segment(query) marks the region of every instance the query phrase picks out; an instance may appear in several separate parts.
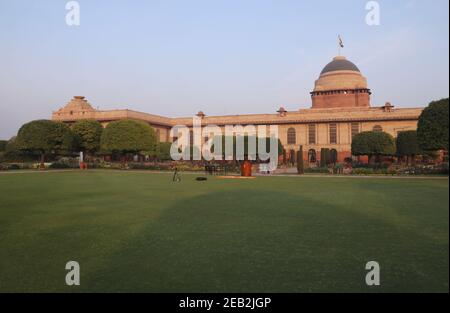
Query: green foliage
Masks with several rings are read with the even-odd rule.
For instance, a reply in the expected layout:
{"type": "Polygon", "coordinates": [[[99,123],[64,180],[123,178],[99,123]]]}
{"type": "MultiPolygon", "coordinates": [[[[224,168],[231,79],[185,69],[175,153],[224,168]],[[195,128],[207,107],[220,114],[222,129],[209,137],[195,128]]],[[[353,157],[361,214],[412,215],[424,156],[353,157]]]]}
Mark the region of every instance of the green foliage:
{"type": "Polygon", "coordinates": [[[6,149],[6,147],[8,143],[8,141],[4,140],[0,140],[0,152],[4,152],[6,149]]]}
{"type": "Polygon", "coordinates": [[[366,155],[370,157],[373,156],[390,156],[395,155],[396,151],[395,142],[394,138],[391,135],[384,132],[376,132],[371,131],[360,133],[354,136],[352,143],[352,154],[356,156],[366,155]]]}
{"type": "MultiPolygon", "coordinates": [[[[249,148],[249,142],[256,141],[256,155],[258,158],[259,150],[259,145],[265,141],[266,148],[266,152],[270,151],[270,147],[271,139],[270,137],[259,138],[255,136],[250,136],[246,135],[243,136],[244,146],[244,155],[246,156],[250,153],[248,152],[249,148]]],[[[278,156],[283,155],[284,149],[280,139],[277,139],[277,152],[278,156]]],[[[237,158],[236,157],[237,137],[233,136],[232,140],[233,144],[233,159],[237,158]]],[[[221,139],[222,143],[222,156],[227,157],[225,154],[225,146],[227,138],[226,136],[222,135],[221,139]]],[[[214,145],[211,150],[214,151],[214,145]]]]}
{"type": "Polygon", "coordinates": [[[137,153],[141,151],[148,151],[146,152],[156,151],[157,147],[157,141],[155,131],[147,123],[131,120],[119,120],[121,121],[110,122],[104,130],[101,137],[101,150],[108,151],[114,153],[137,153]]]}
{"type": "Polygon", "coordinates": [[[328,167],[310,167],[305,169],[305,173],[310,174],[329,174],[330,172],[330,171],[328,167]]]}
{"type": "Polygon", "coordinates": [[[432,102],[430,104],[422,113],[419,119],[417,134],[419,144],[423,150],[448,150],[449,140],[449,99],[447,98],[438,101],[432,102]]]}
{"type": "Polygon", "coordinates": [[[331,162],[331,154],[330,149],[326,148],[322,148],[321,151],[321,157],[320,161],[321,167],[325,167],[329,165],[331,162]]]}
{"type": "Polygon", "coordinates": [[[73,150],[76,146],[76,142],[75,135],[67,125],[60,122],[45,120],[35,120],[24,125],[20,128],[15,144],[17,149],[30,152],[38,152],[42,157],[46,154],[54,153],[59,154],[67,153],[73,150]]]}
{"type": "Polygon", "coordinates": [[[18,149],[17,142],[17,137],[13,137],[8,141],[4,152],[1,153],[0,163],[1,162],[27,162],[34,161],[37,159],[37,155],[31,152],[25,151],[18,149]]]}
{"type": "Polygon", "coordinates": [[[414,156],[419,155],[422,153],[417,139],[417,131],[405,131],[399,133],[396,141],[397,155],[397,156],[401,157],[406,156],[414,156]]]}
{"type": "Polygon", "coordinates": [[[170,150],[172,143],[168,142],[161,142],[160,144],[159,142],[158,149],[157,157],[159,160],[166,161],[171,160],[170,150]]]}
{"type": "Polygon", "coordinates": [[[72,130],[77,137],[79,144],[80,149],[86,152],[93,153],[97,152],[100,148],[100,144],[101,136],[103,128],[99,122],[94,120],[81,120],[83,121],[78,121],[73,125],[72,130]]]}
{"type": "Polygon", "coordinates": [[[298,150],[297,153],[297,170],[298,174],[304,174],[305,170],[304,169],[303,150],[303,146],[300,146],[299,152],[298,150]]]}

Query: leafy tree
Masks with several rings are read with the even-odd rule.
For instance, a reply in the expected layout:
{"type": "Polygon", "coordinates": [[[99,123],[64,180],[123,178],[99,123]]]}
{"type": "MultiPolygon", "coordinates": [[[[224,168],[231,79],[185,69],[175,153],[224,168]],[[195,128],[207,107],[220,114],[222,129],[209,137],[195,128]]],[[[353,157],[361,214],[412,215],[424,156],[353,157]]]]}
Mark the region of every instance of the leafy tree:
{"type": "Polygon", "coordinates": [[[358,156],[366,155],[369,157],[369,161],[371,161],[372,157],[376,157],[377,163],[380,156],[390,156],[395,155],[396,151],[395,142],[394,138],[391,135],[384,132],[374,131],[360,133],[354,136],[351,147],[353,155],[358,156]]]}
{"type": "Polygon", "coordinates": [[[410,159],[414,160],[415,156],[422,154],[422,152],[418,143],[417,135],[417,131],[405,131],[399,133],[396,141],[397,153],[397,157],[408,157],[408,164],[410,163],[410,159]]]}
{"type": "Polygon", "coordinates": [[[119,120],[121,121],[110,122],[103,131],[101,138],[101,150],[122,154],[131,153],[138,153],[142,151],[156,151],[157,145],[156,133],[151,126],[143,122],[131,120],[119,120]]]}
{"type": "Polygon", "coordinates": [[[171,160],[170,150],[172,143],[168,142],[160,142],[158,146],[158,151],[157,155],[158,159],[164,161],[171,160]]]}
{"type": "Polygon", "coordinates": [[[449,140],[449,98],[448,98],[437,101],[431,102],[429,106],[423,111],[419,119],[417,133],[418,143],[423,150],[448,150],[449,140]]]}
{"type": "Polygon", "coordinates": [[[18,149],[17,144],[17,137],[15,136],[8,141],[6,145],[5,150],[2,154],[2,161],[5,162],[26,162],[35,161],[36,159],[36,155],[31,152],[29,152],[18,149]]]}
{"type": "Polygon", "coordinates": [[[73,150],[76,145],[75,135],[67,125],[63,123],[47,120],[36,120],[23,125],[20,129],[15,144],[17,149],[40,154],[42,164],[45,160],[45,156],[49,154],[64,154],[73,150]]]}
{"type": "Polygon", "coordinates": [[[8,141],[4,140],[0,140],[0,152],[4,152],[6,149],[6,147],[8,143],[8,141]]]}
{"type": "Polygon", "coordinates": [[[79,143],[79,147],[85,152],[90,153],[94,153],[100,150],[100,144],[101,136],[103,129],[102,125],[96,120],[81,120],[83,121],[78,121],[73,125],[72,130],[75,134],[79,143]]]}

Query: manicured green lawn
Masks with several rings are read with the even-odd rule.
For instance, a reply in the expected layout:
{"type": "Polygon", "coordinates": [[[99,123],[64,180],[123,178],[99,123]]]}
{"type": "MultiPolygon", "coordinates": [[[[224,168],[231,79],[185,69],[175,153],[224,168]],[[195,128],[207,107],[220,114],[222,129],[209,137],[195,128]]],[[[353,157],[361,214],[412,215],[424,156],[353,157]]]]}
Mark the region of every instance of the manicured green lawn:
{"type": "Polygon", "coordinates": [[[193,175],[183,175],[182,183],[172,183],[170,174],[95,171],[89,172],[10,174],[0,175],[0,292],[94,291],[99,292],[358,292],[448,292],[449,262],[449,180],[283,177],[259,177],[253,180],[223,180],[211,178],[206,182],[196,182],[193,175]],[[65,263],[71,260],[79,261],[81,268],[81,287],[65,287],[65,263]],[[374,260],[381,264],[381,287],[365,286],[365,263],[374,260]]]}

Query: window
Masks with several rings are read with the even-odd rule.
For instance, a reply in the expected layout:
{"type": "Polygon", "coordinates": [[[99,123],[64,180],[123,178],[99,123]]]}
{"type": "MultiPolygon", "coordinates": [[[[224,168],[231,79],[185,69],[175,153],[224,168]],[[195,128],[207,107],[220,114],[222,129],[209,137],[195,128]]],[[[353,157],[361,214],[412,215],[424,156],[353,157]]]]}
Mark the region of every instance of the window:
{"type": "Polygon", "coordinates": [[[330,144],[337,144],[337,124],[334,123],[329,125],[329,136],[330,144]]]}
{"type": "Polygon", "coordinates": [[[376,125],[373,127],[373,131],[376,132],[383,132],[383,130],[382,126],[378,125],[376,125]]]}
{"type": "Polygon", "coordinates": [[[293,128],[289,128],[287,134],[287,142],[289,145],[293,145],[296,144],[296,130],[293,128]]]}
{"type": "Polygon", "coordinates": [[[193,145],[194,143],[194,133],[192,129],[189,134],[189,145],[193,145]]]}
{"type": "Polygon", "coordinates": [[[360,124],[358,123],[351,123],[351,133],[352,139],[355,135],[359,134],[360,130],[360,124]]]}
{"type": "Polygon", "coordinates": [[[310,149],[312,150],[309,150],[308,154],[308,158],[309,164],[312,164],[316,163],[317,160],[316,155],[316,151],[314,149],[310,149]]]}
{"type": "Polygon", "coordinates": [[[309,144],[316,144],[316,126],[315,124],[311,124],[309,125],[308,126],[308,140],[309,144]]]}

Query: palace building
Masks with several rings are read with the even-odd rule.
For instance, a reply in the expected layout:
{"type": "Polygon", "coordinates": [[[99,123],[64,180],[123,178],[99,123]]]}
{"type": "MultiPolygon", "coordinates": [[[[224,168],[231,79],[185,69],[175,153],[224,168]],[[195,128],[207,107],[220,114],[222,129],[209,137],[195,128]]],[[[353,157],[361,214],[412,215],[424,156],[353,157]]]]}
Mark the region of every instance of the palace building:
{"type": "MultiPolygon", "coordinates": [[[[319,161],[321,148],[327,148],[337,155],[339,163],[351,156],[351,144],[353,136],[364,131],[384,131],[396,137],[399,132],[416,129],[419,117],[423,108],[396,108],[388,102],[382,106],[372,106],[370,101],[371,91],[368,86],[367,80],[362,74],[356,65],[342,56],[338,56],[325,66],[315,84],[314,88],[311,93],[312,105],[310,109],[300,109],[296,111],[286,111],[282,106],[273,114],[262,114],[215,116],[208,116],[201,111],[196,114],[202,119],[202,126],[215,125],[222,127],[229,125],[278,125],[280,139],[289,157],[303,146],[304,156],[305,161],[312,165],[319,161]]],[[[103,111],[94,109],[83,96],[75,96],[67,105],[52,114],[52,120],[70,123],[84,119],[94,119],[106,126],[109,122],[124,119],[132,119],[147,122],[154,128],[161,142],[171,142],[170,129],[176,125],[192,126],[193,118],[173,118],[145,113],[124,109],[103,111]]]]}

